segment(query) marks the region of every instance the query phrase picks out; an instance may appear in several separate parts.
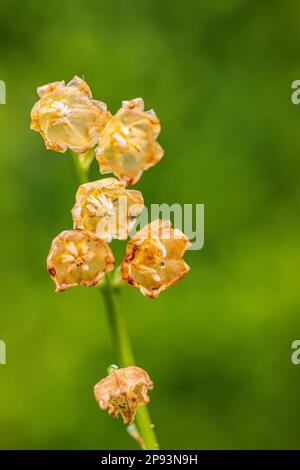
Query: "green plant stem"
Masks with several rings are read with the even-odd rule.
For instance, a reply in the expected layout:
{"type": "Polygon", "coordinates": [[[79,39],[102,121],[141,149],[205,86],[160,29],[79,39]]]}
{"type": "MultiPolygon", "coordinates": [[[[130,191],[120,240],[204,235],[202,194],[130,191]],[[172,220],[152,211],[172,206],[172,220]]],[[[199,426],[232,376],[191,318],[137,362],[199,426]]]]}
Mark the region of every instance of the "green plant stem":
{"type": "Polygon", "coordinates": [[[120,363],[121,367],[126,367],[132,365],[135,363],[131,345],[128,333],[124,319],[124,316],[118,311],[114,297],[114,289],[109,274],[106,274],[105,283],[101,287],[101,291],[103,295],[104,303],[106,308],[107,316],[110,328],[112,339],[119,363],[120,363]]]}
{"type": "Polygon", "coordinates": [[[80,184],[83,184],[88,182],[89,178],[88,179],[89,170],[89,166],[83,165],[81,161],[80,162],[80,158],[79,154],[75,153],[76,152],[71,152],[72,154],[74,164],[77,175],[78,180],[80,184]]]}
{"type": "MultiPolygon", "coordinates": [[[[118,361],[122,368],[134,365],[135,362],[129,337],[126,324],[125,325],[124,315],[120,314],[115,302],[114,293],[114,288],[109,274],[106,275],[105,284],[100,288],[103,295],[104,302],[111,331],[112,338],[116,351],[117,351],[118,361]]],[[[159,449],[158,444],[148,410],[146,406],[140,406],[137,411],[135,420],[137,425],[138,430],[144,444],[144,449],[149,450],[155,450],[159,449]]]]}

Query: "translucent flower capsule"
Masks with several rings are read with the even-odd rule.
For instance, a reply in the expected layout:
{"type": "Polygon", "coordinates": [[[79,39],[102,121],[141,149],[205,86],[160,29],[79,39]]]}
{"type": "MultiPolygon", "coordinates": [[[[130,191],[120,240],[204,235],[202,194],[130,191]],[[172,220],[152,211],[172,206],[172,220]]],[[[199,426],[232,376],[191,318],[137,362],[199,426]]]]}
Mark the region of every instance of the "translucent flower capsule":
{"type": "Polygon", "coordinates": [[[121,273],[123,280],[134,287],[138,287],[143,295],[153,298],[157,297],[159,293],[177,282],[185,276],[189,272],[189,267],[182,258],[186,250],[190,244],[188,238],[178,229],[172,229],[170,221],[160,220],[156,220],[139,231],[127,244],[126,255],[123,261],[121,269],[121,273]]]}
{"type": "Polygon", "coordinates": [[[106,242],[83,230],[69,230],[61,233],[54,239],[47,259],[47,268],[56,286],[56,292],[64,291],[69,288],[81,285],[89,287],[95,285],[104,277],[105,273],[112,271],[115,263],[113,255],[109,246],[106,242]]]}
{"type": "Polygon", "coordinates": [[[129,234],[136,220],[143,208],[143,196],[138,190],[127,190],[125,182],[120,181],[115,178],[106,178],[101,180],[80,185],[76,195],[76,201],[72,211],[72,215],[74,224],[74,228],[84,229],[92,233],[109,242],[112,238],[123,239],[127,239],[129,234]]]}
{"type": "Polygon", "coordinates": [[[139,406],[147,404],[150,399],[147,392],[153,388],[153,384],[145,370],[135,366],[131,366],[113,370],[110,374],[95,385],[94,390],[94,396],[99,405],[102,410],[108,409],[109,414],[114,417],[118,417],[119,412],[122,416],[125,424],[129,424],[133,422],[135,417],[136,411],[139,406]]]}
{"type": "Polygon", "coordinates": [[[104,128],[111,115],[107,110],[106,104],[92,99],[91,91],[86,82],[79,77],[75,76],[66,86],[64,81],[56,82],[39,87],[37,91],[40,99],[34,106],[31,112],[31,129],[40,133],[44,140],[47,148],[59,152],[65,152],[68,148],[77,153],[84,153],[91,149],[97,143],[100,131],[104,128]]]}
{"type": "Polygon", "coordinates": [[[163,156],[163,150],[156,140],[160,132],[160,122],[153,110],[144,112],[144,101],[140,98],[129,101],[124,101],[121,108],[108,122],[106,126],[100,135],[98,146],[96,150],[96,157],[99,163],[101,173],[113,173],[120,179],[131,185],[137,182],[144,171],[156,164],[163,156]]]}

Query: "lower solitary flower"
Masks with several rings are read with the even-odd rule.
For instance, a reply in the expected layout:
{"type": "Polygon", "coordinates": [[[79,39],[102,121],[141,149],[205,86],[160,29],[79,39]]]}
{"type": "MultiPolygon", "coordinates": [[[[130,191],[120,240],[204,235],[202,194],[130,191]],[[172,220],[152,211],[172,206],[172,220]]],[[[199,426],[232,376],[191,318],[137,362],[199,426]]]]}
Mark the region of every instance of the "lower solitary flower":
{"type": "Polygon", "coordinates": [[[180,230],[171,228],[171,222],[163,220],[156,220],[139,231],[128,243],[125,257],[122,264],[121,273],[123,280],[129,284],[139,288],[142,294],[148,297],[155,298],[159,295],[159,293],[177,282],[185,276],[189,272],[189,267],[182,258],[186,250],[190,244],[188,239],[180,230]]]}
{"type": "Polygon", "coordinates": [[[113,370],[108,376],[97,383],[94,388],[94,396],[99,405],[102,410],[108,409],[109,414],[114,417],[117,417],[120,412],[125,424],[133,423],[138,406],[147,404],[150,399],[147,393],[149,388],[149,390],[153,389],[153,384],[146,371],[141,368],[134,366],[127,367],[113,370]]]}
{"type": "Polygon", "coordinates": [[[83,230],[69,230],[61,233],[54,239],[47,259],[47,269],[56,285],[56,292],[63,291],[71,287],[82,285],[89,287],[95,285],[104,277],[105,273],[113,270],[115,261],[111,250],[107,243],[91,234],[83,230]]]}

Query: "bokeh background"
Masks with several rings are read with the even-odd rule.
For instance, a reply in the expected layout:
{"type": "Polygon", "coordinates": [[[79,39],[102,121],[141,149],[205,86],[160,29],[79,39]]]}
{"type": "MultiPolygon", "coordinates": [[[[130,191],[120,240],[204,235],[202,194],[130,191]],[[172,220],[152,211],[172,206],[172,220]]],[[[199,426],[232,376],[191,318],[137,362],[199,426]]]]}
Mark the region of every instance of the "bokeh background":
{"type": "MultiPolygon", "coordinates": [[[[7,84],[7,105],[0,105],[1,237],[1,297],[0,338],[7,343],[7,365],[0,366],[0,447],[12,449],[118,449],[137,448],[120,422],[99,411],[93,396],[93,385],[106,374],[107,365],[115,362],[101,298],[97,289],[76,288],[57,296],[44,266],[52,237],[71,226],[70,210],[78,184],[70,156],[46,151],[39,135],[29,130],[29,114],[39,85],[80,75],[86,78],[96,98],[105,101],[115,113],[122,100],[142,96],[148,108],[154,107],[163,124],[160,141],[166,155],[158,165],[146,172],[136,187],[143,192],[146,203],[205,203],[205,247],[200,251],[189,251],[185,258],[192,268],[188,277],[153,301],[145,298],[135,289],[125,286],[121,300],[122,313],[127,317],[139,366],[146,368],[155,383],[150,409],[162,449],[226,449],[299,448],[299,421],[300,368],[291,363],[291,342],[300,338],[299,266],[300,108],[291,103],[291,82],[300,78],[299,34],[300,8],[298,1],[222,0],[214,1],[115,1],[53,0],[49,2],[0,0],[0,78],[7,84]]],[[[113,244],[118,260],[122,258],[126,245],[113,244]]],[[[98,170],[94,164],[91,177],[97,180],[98,170]]]]}

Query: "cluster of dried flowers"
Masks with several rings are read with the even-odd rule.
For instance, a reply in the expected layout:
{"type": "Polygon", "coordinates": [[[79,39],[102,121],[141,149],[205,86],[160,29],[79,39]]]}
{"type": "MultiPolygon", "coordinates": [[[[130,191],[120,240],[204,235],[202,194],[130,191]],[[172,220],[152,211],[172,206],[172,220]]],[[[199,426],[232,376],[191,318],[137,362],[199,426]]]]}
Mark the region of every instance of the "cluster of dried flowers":
{"type": "MultiPolygon", "coordinates": [[[[163,150],[156,140],[160,132],[160,122],[153,110],[144,111],[144,101],[140,98],[123,102],[119,111],[113,117],[104,103],[93,99],[89,86],[80,77],[75,77],[66,85],[64,81],[51,83],[38,88],[39,101],[35,104],[31,112],[31,128],[41,134],[47,148],[59,152],[65,152],[68,148],[83,158],[89,151],[94,150],[101,174],[112,173],[118,178],[107,178],[80,185],[77,192],[75,204],[72,210],[73,229],[61,232],[53,241],[47,260],[47,268],[59,292],[78,285],[91,286],[98,284],[105,275],[114,269],[115,261],[109,244],[112,238],[126,240],[143,208],[143,196],[139,191],[126,188],[138,182],[143,172],[157,163],[163,157],[163,150]]],[[[190,242],[180,230],[172,229],[170,221],[156,220],[142,229],[129,241],[121,268],[122,279],[130,285],[140,288],[141,294],[155,299],[160,292],[180,280],[190,269],[182,258],[190,242]]],[[[110,414],[115,416],[121,413],[126,424],[132,422],[138,405],[147,403],[149,399],[146,391],[154,386],[145,370],[133,366],[114,371],[95,386],[95,397],[101,409],[108,409],[110,414]]]]}

